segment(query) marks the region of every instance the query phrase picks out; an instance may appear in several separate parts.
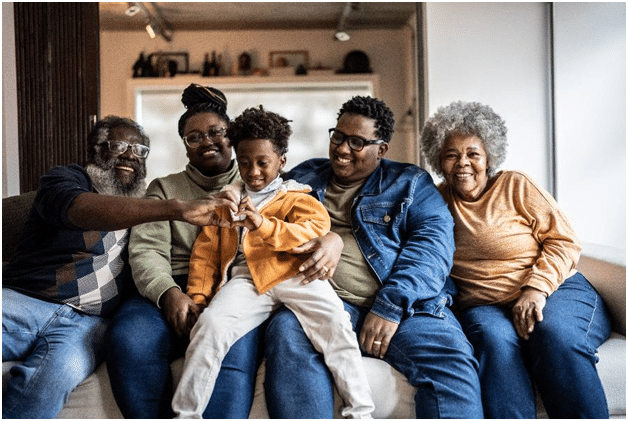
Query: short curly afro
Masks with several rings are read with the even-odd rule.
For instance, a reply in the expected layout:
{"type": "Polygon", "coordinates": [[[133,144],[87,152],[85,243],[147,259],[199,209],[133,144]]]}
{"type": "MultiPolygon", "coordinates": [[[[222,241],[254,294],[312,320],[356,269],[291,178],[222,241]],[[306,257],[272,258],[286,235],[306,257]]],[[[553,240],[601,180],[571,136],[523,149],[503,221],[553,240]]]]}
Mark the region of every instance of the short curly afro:
{"type": "Polygon", "coordinates": [[[270,140],[279,156],[285,155],[288,150],[288,140],[293,131],[288,123],[292,122],[278,114],[264,110],[262,104],[257,108],[248,108],[239,116],[234,120],[228,130],[228,136],[232,147],[237,151],[237,146],[241,141],[255,139],[266,139],[270,140]]]}
{"type": "Polygon", "coordinates": [[[489,107],[477,102],[465,102],[459,101],[451,103],[447,106],[439,107],[432,117],[427,120],[421,134],[421,150],[427,162],[438,175],[443,176],[443,170],[441,164],[441,152],[444,144],[452,135],[475,136],[481,139],[487,154],[488,161],[487,176],[492,177],[506,158],[507,140],[507,129],[502,118],[489,107]]]}
{"type": "Polygon", "coordinates": [[[384,102],[372,97],[355,96],[350,100],[343,104],[338,114],[338,119],[345,113],[362,115],[375,120],[376,136],[387,143],[389,143],[392,137],[395,122],[393,113],[384,102]]]}

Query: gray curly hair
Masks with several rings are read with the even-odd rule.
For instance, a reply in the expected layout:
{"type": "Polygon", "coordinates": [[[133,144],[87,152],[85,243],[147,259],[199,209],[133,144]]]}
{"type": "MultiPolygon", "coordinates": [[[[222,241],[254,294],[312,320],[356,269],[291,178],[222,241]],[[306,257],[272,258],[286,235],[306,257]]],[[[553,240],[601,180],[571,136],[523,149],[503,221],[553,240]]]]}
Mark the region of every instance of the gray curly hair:
{"type": "Polygon", "coordinates": [[[438,108],[434,115],[428,119],[422,131],[421,138],[421,150],[430,167],[440,176],[444,176],[441,161],[441,153],[444,143],[453,135],[476,136],[481,139],[487,154],[487,174],[490,178],[496,173],[496,169],[503,163],[506,157],[507,139],[506,135],[507,129],[502,118],[489,107],[477,102],[465,102],[459,101],[438,108]]]}

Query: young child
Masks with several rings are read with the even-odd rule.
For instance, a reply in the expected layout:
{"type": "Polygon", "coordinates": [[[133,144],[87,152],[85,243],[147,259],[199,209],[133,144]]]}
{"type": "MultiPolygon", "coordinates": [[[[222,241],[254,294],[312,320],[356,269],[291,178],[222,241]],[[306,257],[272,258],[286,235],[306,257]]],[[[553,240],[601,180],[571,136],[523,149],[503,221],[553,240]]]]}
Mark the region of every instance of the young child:
{"type": "Polygon", "coordinates": [[[241,197],[239,212],[233,215],[234,224],[243,228],[204,227],[192,249],[187,294],[204,309],[192,329],[185,359],[183,373],[171,404],[177,418],[200,418],[210,398],[224,356],[237,340],[269,318],[273,311],[284,303],[296,315],[315,348],[323,354],[345,405],[341,415],[352,418],[370,418],[374,407],[368,382],[361,361],[361,353],[347,313],[340,299],[327,281],[315,281],[304,285],[294,278],[306,258],[296,254],[290,254],[290,250],[329,231],[330,219],[322,204],[308,194],[310,187],[291,180],[284,182],[279,174],[286,161],[287,144],[291,131],[288,120],[279,115],[260,108],[248,108],[233,123],[229,130],[229,138],[234,149],[243,183],[226,186],[241,197]]]}

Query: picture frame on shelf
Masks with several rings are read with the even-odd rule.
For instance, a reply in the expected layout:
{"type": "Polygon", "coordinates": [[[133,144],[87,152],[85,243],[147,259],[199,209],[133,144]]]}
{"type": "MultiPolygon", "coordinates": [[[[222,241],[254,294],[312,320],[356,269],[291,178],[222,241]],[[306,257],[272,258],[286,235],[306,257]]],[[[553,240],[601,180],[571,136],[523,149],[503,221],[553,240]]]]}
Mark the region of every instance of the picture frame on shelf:
{"type": "Polygon", "coordinates": [[[282,51],[271,51],[269,54],[269,74],[272,76],[281,76],[294,75],[297,68],[308,69],[309,67],[309,53],[305,50],[286,50],[282,51]]]}
{"type": "Polygon", "coordinates": [[[159,77],[172,77],[178,74],[184,74],[189,73],[189,54],[186,52],[158,52],[153,54],[155,61],[154,67],[159,77]]]}

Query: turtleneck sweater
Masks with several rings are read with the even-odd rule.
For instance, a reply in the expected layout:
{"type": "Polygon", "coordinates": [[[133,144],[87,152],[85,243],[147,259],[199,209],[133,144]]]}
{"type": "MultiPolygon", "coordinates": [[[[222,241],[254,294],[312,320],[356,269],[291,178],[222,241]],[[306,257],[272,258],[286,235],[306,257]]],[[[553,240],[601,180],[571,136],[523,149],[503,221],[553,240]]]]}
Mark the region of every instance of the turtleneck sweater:
{"type": "MultiPolygon", "coordinates": [[[[162,294],[172,287],[178,287],[172,276],[187,275],[192,247],[201,228],[182,221],[164,221],[142,224],[132,228],[129,244],[129,259],[134,281],[140,294],[151,300],[157,305],[162,294]]],[[[204,175],[189,163],[184,171],[153,180],[147,189],[146,197],[157,200],[167,200],[171,199],[190,200],[204,198],[219,192],[224,186],[240,179],[239,170],[234,160],[231,168],[224,173],[210,177],[204,175]]]]}

